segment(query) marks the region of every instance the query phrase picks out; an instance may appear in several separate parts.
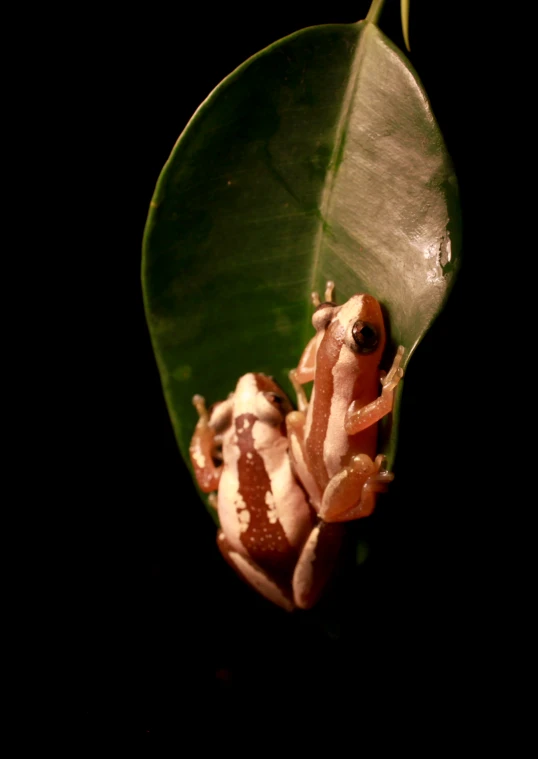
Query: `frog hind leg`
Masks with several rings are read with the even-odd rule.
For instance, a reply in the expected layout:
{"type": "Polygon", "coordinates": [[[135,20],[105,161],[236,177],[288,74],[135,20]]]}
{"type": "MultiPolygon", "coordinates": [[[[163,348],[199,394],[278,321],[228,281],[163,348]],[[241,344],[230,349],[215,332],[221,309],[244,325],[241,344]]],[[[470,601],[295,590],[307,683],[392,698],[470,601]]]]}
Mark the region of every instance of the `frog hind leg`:
{"type": "Polygon", "coordinates": [[[372,513],[375,507],[377,493],[386,492],[388,485],[394,478],[393,474],[384,469],[385,458],[382,454],[376,457],[375,462],[364,453],[353,457],[349,464],[329,481],[323,496],[319,515],[327,522],[341,522],[353,520],[368,516],[372,513]],[[356,500],[358,491],[361,499],[356,500]]]}
{"type": "Polygon", "coordinates": [[[345,526],[341,524],[329,524],[321,521],[314,527],[303,548],[295,569],[292,582],[293,593],[296,606],[301,609],[309,609],[317,602],[331,576],[339,554],[344,534],[345,526]]]}
{"type": "Polygon", "coordinates": [[[219,530],[217,537],[217,545],[223,556],[227,562],[243,580],[270,601],[287,611],[293,611],[295,605],[292,599],[290,589],[286,588],[269,577],[267,573],[249,558],[238,552],[229,544],[223,532],[219,530]]]}

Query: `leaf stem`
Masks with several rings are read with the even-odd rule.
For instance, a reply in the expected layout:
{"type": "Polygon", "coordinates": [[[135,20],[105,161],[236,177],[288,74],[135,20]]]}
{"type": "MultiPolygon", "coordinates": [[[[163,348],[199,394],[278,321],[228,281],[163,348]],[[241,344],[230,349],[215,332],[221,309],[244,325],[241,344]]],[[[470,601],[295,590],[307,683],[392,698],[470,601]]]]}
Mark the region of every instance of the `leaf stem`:
{"type": "Polygon", "coordinates": [[[385,0],[372,0],[371,5],[365,20],[366,22],[370,22],[376,24],[381,13],[385,0]]]}
{"type": "Polygon", "coordinates": [[[408,51],[410,51],[409,34],[409,24],[410,4],[410,0],[401,0],[401,13],[402,31],[404,39],[405,44],[408,51]]]}

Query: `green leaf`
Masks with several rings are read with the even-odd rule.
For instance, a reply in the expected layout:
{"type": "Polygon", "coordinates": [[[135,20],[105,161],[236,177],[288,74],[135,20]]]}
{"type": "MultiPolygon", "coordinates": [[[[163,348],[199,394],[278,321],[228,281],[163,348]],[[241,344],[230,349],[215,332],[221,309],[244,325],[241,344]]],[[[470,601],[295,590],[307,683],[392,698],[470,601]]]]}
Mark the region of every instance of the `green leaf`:
{"type": "MultiPolygon", "coordinates": [[[[287,376],[312,334],[310,292],[323,289],[327,279],[336,281],[336,299],[340,304],[356,292],[369,291],[385,305],[391,332],[391,351],[400,343],[406,347],[405,364],[444,303],[459,264],[460,224],[457,183],[447,151],[425,94],[409,61],[371,22],[348,25],[329,25],[305,29],[273,44],[250,59],[223,81],[199,108],[178,141],[158,181],[146,226],[143,261],[143,284],[147,318],[165,394],[180,449],[188,464],[188,446],[197,418],[190,398],[200,392],[210,403],[226,397],[242,374],[249,371],[268,372],[292,394],[287,376]]],[[[400,385],[392,421],[381,430],[381,447],[394,461],[399,400],[405,380],[400,385]]]]}

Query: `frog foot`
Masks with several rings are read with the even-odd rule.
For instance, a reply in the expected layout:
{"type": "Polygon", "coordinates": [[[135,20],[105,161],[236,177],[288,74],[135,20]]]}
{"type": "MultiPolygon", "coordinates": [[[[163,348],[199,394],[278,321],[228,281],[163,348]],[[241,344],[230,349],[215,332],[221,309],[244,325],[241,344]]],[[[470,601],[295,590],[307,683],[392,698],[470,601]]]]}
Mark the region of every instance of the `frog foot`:
{"type": "Polygon", "coordinates": [[[365,485],[366,489],[370,489],[374,492],[386,492],[389,483],[394,480],[394,474],[387,469],[387,459],[385,455],[379,454],[375,460],[375,473],[370,475],[365,485]]]}
{"type": "Polygon", "coordinates": [[[380,377],[380,379],[384,392],[390,392],[397,386],[404,374],[403,368],[400,365],[405,351],[404,347],[400,345],[397,351],[391,368],[387,374],[380,377]]]}
{"type": "Polygon", "coordinates": [[[209,415],[206,406],[205,398],[199,394],[195,394],[192,399],[192,402],[198,414],[200,419],[209,420],[209,415]]]}
{"type": "MultiPolygon", "coordinates": [[[[335,285],[334,281],[329,280],[326,282],[326,286],[324,294],[324,302],[326,303],[333,302],[333,297],[335,285]]],[[[319,292],[315,291],[311,293],[311,299],[312,303],[316,308],[321,305],[321,301],[318,293],[319,292]]]]}

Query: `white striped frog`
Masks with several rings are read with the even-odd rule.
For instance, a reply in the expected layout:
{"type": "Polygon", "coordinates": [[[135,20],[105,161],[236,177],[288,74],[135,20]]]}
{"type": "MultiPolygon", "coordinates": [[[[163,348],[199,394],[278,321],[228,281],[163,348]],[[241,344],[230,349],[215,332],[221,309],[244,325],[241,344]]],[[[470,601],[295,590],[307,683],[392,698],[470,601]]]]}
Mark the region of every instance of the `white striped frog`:
{"type": "Polygon", "coordinates": [[[354,294],[344,305],[338,306],[333,300],[334,282],[327,282],[325,302],[320,303],[317,293],[311,294],[316,309],[311,320],[317,333],[308,343],[296,368],[289,375],[297,393],[299,410],[288,413],[286,421],[293,467],[303,485],[318,516],[325,522],[345,522],[370,515],[375,507],[377,493],[384,492],[394,475],[386,469],[386,457],[377,454],[377,421],[392,411],[395,389],[403,375],[401,363],[404,352],[403,346],[399,346],[389,371],[385,373],[379,368],[387,340],[380,303],[369,294],[354,294]],[[314,381],[311,398],[308,402],[302,385],[314,381]]]}
{"type": "Polygon", "coordinates": [[[218,547],[226,560],[242,578],[268,599],[287,610],[310,608],[318,599],[331,573],[339,551],[343,532],[341,525],[329,525],[318,519],[305,493],[292,472],[285,421],[292,409],[290,401],[272,378],[260,373],[249,373],[239,379],[234,393],[227,400],[215,404],[208,412],[203,398],[197,394],[192,400],[200,416],[190,446],[190,456],[197,481],[203,492],[210,493],[210,504],[217,509],[221,527],[217,537],[218,547]]]}

